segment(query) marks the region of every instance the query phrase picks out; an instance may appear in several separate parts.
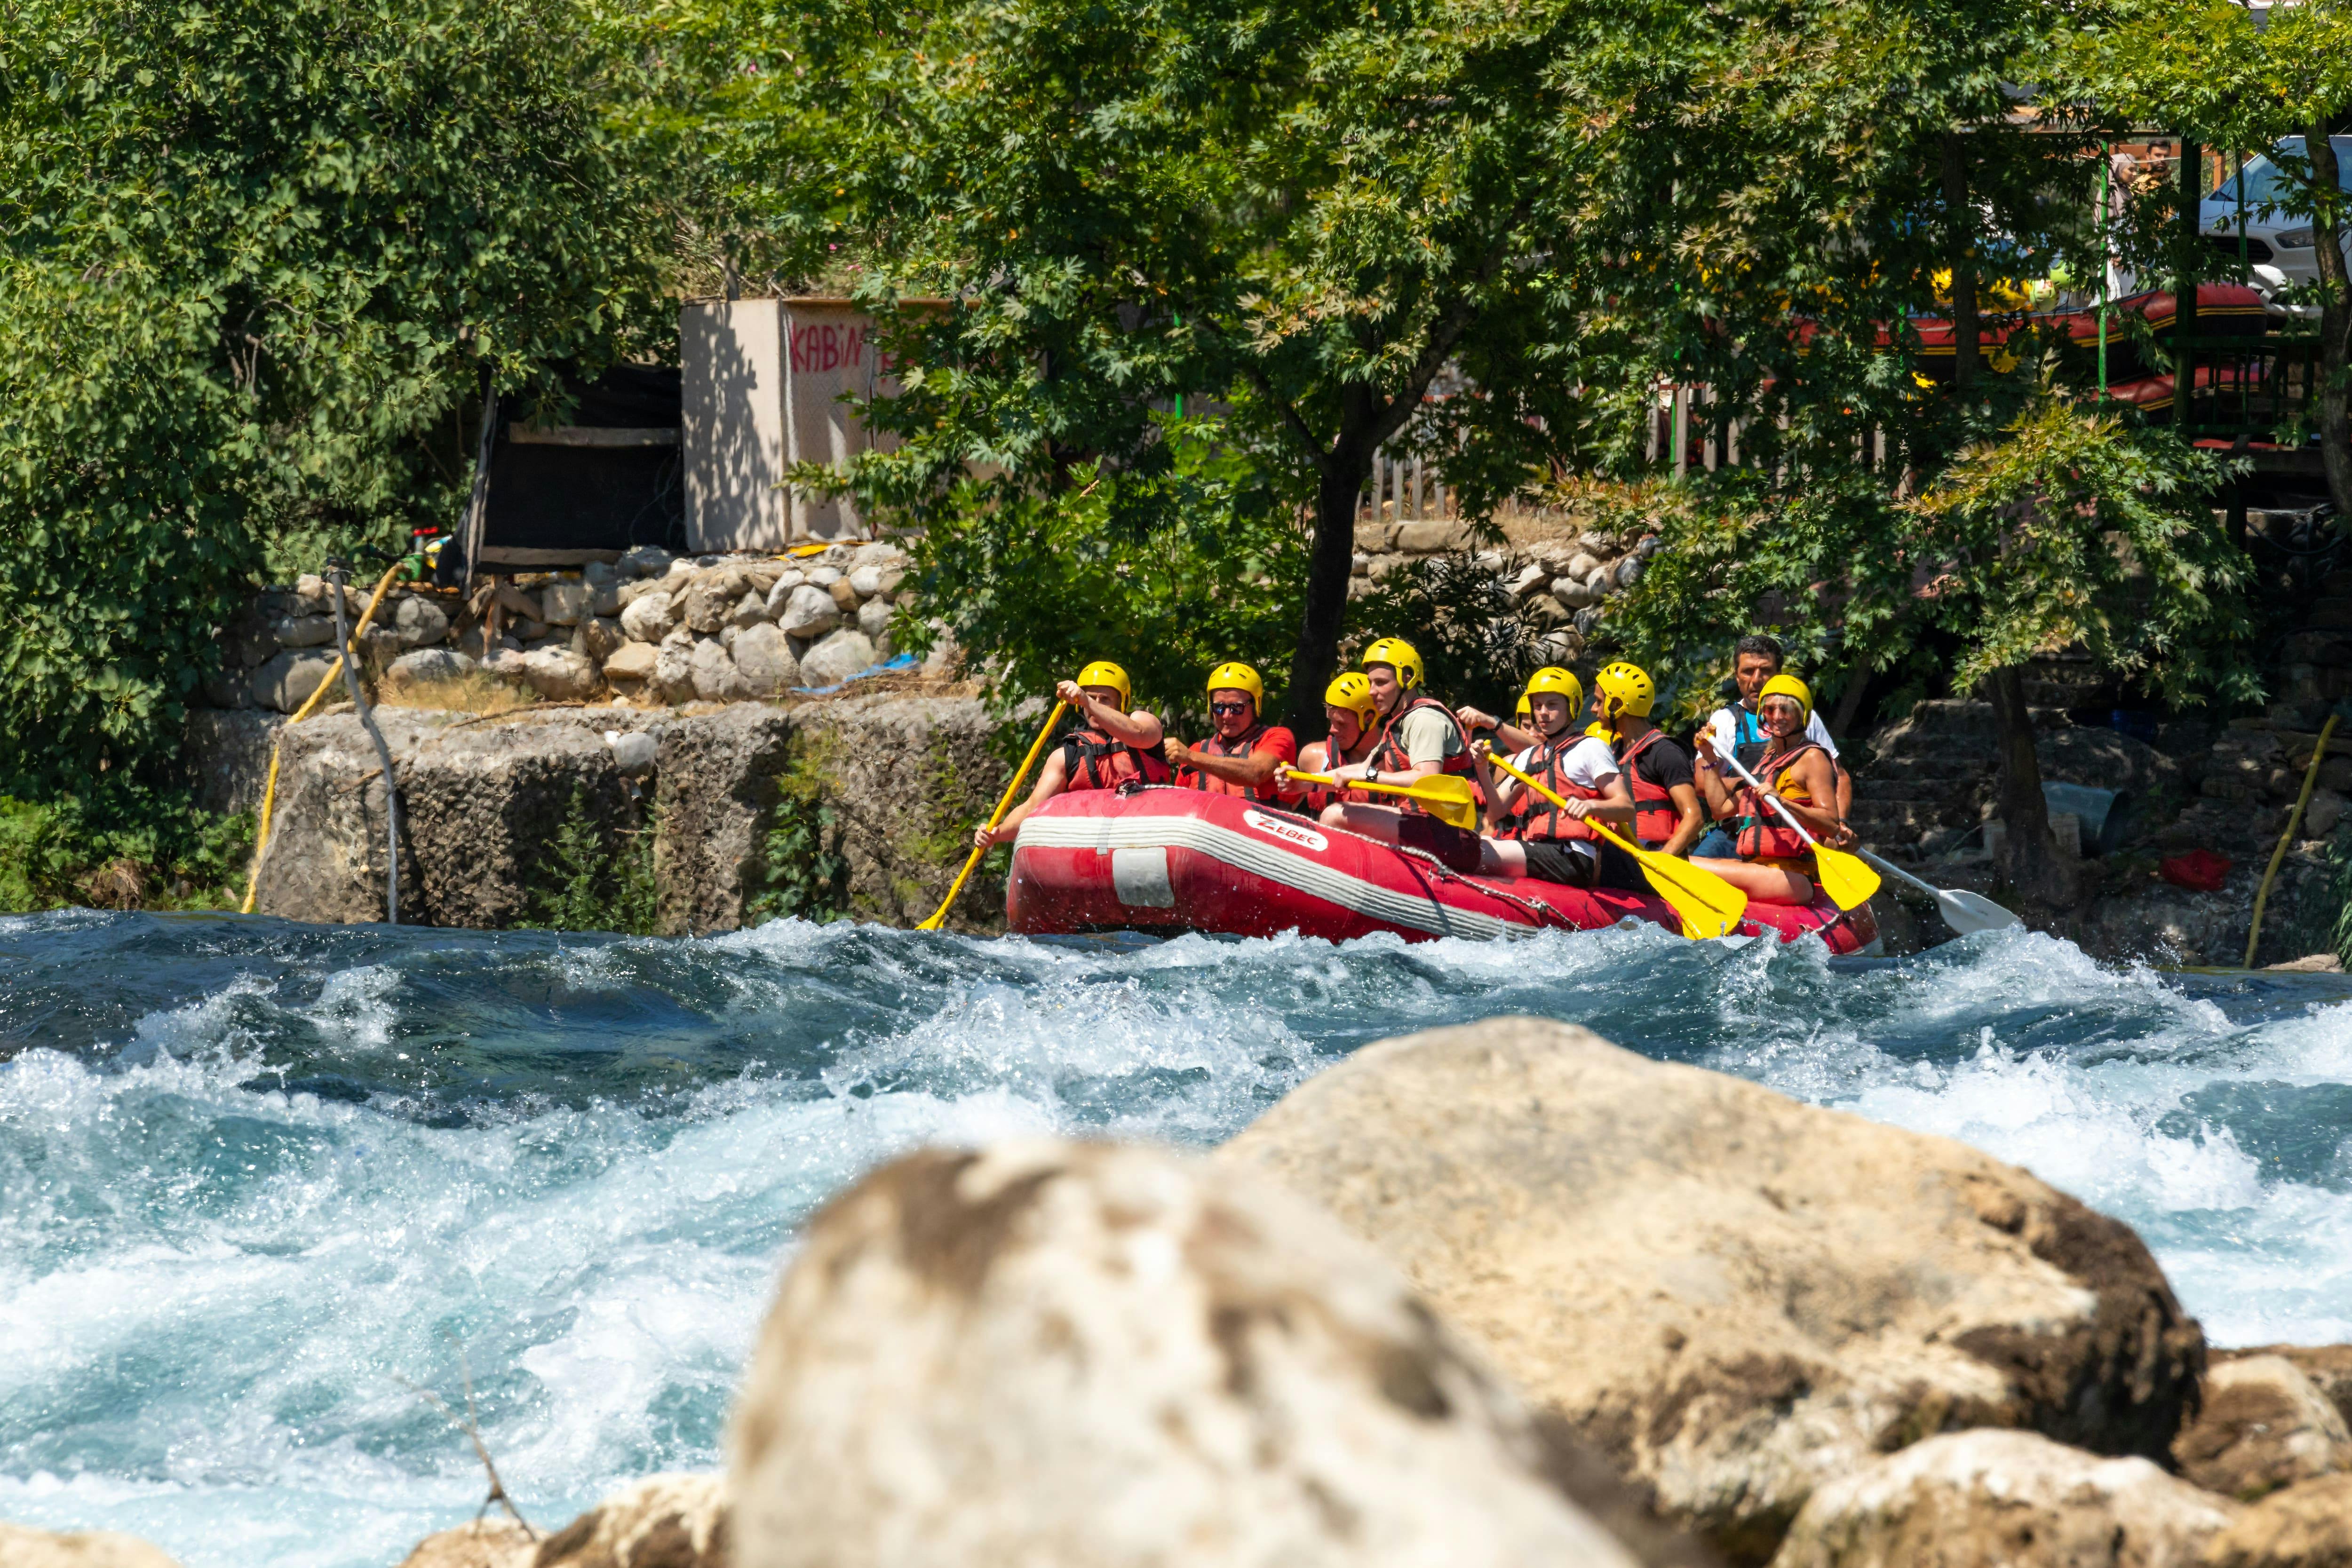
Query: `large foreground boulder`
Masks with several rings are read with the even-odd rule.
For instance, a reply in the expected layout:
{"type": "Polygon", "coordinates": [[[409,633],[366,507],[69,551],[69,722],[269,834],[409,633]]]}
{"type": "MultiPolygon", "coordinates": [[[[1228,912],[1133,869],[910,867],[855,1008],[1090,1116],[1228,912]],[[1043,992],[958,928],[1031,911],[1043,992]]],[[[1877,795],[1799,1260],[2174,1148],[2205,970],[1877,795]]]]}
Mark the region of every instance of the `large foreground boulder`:
{"type": "Polygon", "coordinates": [[[2163,1457],[2194,1394],[2203,1342],[2136,1234],[2030,1176],[1962,1145],[1801,1103],[1741,1079],[1639,1057],[1578,1028],[1531,1019],[1503,1019],[1377,1043],[1302,1085],[1218,1153],[1221,1162],[1273,1176],[1321,1204],[1401,1265],[1434,1307],[1483,1344],[1507,1375],[1738,1561],[1763,1561],[1815,1487],[1920,1437],[1977,1425],[2027,1428],[2099,1453],[2163,1457]]]}
{"type": "Polygon", "coordinates": [[[2242,1512],[2235,1522],[2207,1543],[2205,1568],[2352,1568],[2352,1475],[2337,1474],[2273,1492],[2242,1512]]]}
{"type": "Polygon", "coordinates": [[[0,1568],[180,1568],[176,1562],[162,1550],[137,1537],[109,1531],[53,1532],[0,1521],[0,1568]]]}
{"type": "Polygon", "coordinates": [[[2233,1507],[2138,1458],[2100,1458],[2022,1431],[1979,1430],[1932,1437],[1815,1490],[1773,1563],[1773,1568],[2193,1568],[2208,1542],[2233,1521],[2233,1507]]]}
{"type": "Polygon", "coordinates": [[[2200,1409],[2175,1440],[2173,1454],[2182,1474],[2199,1485],[2247,1501],[2297,1482],[2352,1470],[2352,1436],[2337,1408],[2293,1362],[2277,1354],[2217,1360],[2202,1382],[2200,1409]]]}
{"type": "Polygon", "coordinates": [[[1158,1150],[1035,1141],[971,1153],[921,1152],[869,1176],[815,1218],[767,1321],[733,1420],[730,1479],[735,1568],[1040,1568],[1435,1563],[1626,1568],[1636,1560],[1547,1479],[1548,1447],[1523,1407],[1370,1251],[1301,1203],[1249,1178],[1158,1150]]]}

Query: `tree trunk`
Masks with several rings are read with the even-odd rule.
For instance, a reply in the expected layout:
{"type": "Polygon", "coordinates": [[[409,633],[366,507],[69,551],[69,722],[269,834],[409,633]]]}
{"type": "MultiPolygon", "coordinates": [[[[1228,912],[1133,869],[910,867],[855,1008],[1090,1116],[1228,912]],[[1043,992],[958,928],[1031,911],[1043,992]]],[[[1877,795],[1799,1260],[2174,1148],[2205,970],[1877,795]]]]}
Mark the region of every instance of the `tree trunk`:
{"type": "Polygon", "coordinates": [[[2036,751],[2034,723],[2026,701],[2021,670],[2011,667],[1994,672],[1987,683],[1994,711],[2000,762],[1996,818],[2006,825],[2006,841],[1996,870],[2019,897],[2054,915],[2070,912],[2078,906],[2087,890],[2083,863],[2061,859],[2051,826],[2036,751]]]}
{"type": "Polygon", "coordinates": [[[1958,132],[1946,132],[1941,141],[1941,186],[1947,214],[1948,257],[1951,274],[1950,290],[1954,344],[1954,385],[1956,395],[1966,395],[1976,380],[1979,356],[1979,333],[1973,233],[1973,210],[1970,203],[1963,139],[1958,132]]]}
{"type": "Polygon", "coordinates": [[[2319,358],[2318,424],[2325,473],[2331,498],[2340,517],[2352,518],[2352,418],[2347,418],[2347,361],[2352,361],[2352,298],[2341,225],[2336,222],[2342,210],[2338,161],[2324,123],[2306,127],[2305,144],[2320,199],[2315,202],[2315,253],[2323,292],[2319,358]]]}
{"type": "Polygon", "coordinates": [[[1301,743],[1325,734],[1322,695],[1335,672],[1354,552],[1354,528],[1359,504],[1370,471],[1372,446],[1362,431],[1344,428],[1333,454],[1320,464],[1314,530],[1302,620],[1288,683],[1288,724],[1301,743]]]}

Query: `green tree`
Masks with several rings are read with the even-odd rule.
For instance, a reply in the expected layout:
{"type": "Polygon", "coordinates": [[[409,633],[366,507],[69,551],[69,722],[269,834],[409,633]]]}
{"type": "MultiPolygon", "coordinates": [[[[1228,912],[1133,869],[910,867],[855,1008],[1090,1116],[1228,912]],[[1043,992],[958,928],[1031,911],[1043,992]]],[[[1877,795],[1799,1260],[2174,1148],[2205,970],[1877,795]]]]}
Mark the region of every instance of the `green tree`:
{"type": "Polygon", "coordinates": [[[2105,26],[2087,27],[2070,37],[2053,77],[2057,89],[2120,124],[2152,122],[2172,126],[2209,146],[2269,151],[2293,193],[2283,208],[2313,217],[2317,266],[2321,371],[2315,418],[2330,497],[2340,515],[2352,517],[2352,278],[2345,245],[2352,212],[2332,137],[2352,122],[2352,5],[2328,0],[2277,7],[2263,25],[2242,6],[2217,2],[2191,7],[2128,0],[2105,26]],[[2299,149],[2276,145],[2284,138],[2299,139],[2299,149]]]}
{"type": "Polygon", "coordinates": [[[1435,455],[1473,517],[1520,486],[1533,464],[1578,450],[1588,433],[1578,386],[1612,382],[1594,356],[1608,340],[1578,319],[1602,285],[1582,206],[1586,133],[1563,81],[1605,19],[1597,5],[1360,6],[1318,0],[1243,8],[1221,0],[941,0],[909,6],[821,0],[793,19],[744,8],[750,57],[707,78],[733,84],[712,112],[734,118],[747,145],[782,151],[763,172],[780,226],[821,212],[856,259],[858,289],[887,319],[905,384],[868,416],[903,439],[857,462],[850,481],[868,507],[926,525],[937,551],[1011,515],[1054,533],[1068,512],[1093,508],[1129,539],[1219,512],[1241,528],[1303,518],[1306,543],[1287,687],[1292,713],[1315,716],[1342,629],[1356,514],[1376,447],[1404,440],[1435,455]],[[1242,463],[1222,474],[1185,462],[1171,430],[1180,399],[1193,439],[1242,463]]]}
{"type": "Polygon", "coordinates": [[[564,0],[384,0],[354,7],[316,0],[26,0],[0,31],[0,402],[10,413],[0,427],[0,783],[40,793],[151,764],[176,737],[180,712],[213,658],[213,635],[276,547],[396,541],[403,524],[451,521],[466,486],[483,386],[527,389],[555,361],[595,362],[657,340],[667,315],[656,288],[665,235],[642,169],[602,119],[619,78],[564,0]]]}
{"type": "Polygon", "coordinates": [[[2075,908],[2088,891],[2082,866],[2060,860],[2049,827],[2022,671],[2036,654],[2079,649],[2103,671],[2138,682],[2176,706],[2209,693],[2241,701],[2259,696],[2249,658],[2251,628],[2241,593],[2251,570],[2205,499],[2223,477],[2220,460],[2185,446],[2169,430],[2129,430],[2116,418],[2045,393],[1996,436],[1968,446],[1918,497],[1899,500],[1866,485],[1801,497],[1722,496],[1674,514],[1658,562],[1639,586],[1618,630],[1663,641],[1670,671],[1684,674],[1748,627],[1768,598],[1784,606],[1801,658],[1838,642],[1851,679],[1898,664],[1923,644],[1948,651],[1950,688],[1985,693],[1993,706],[2000,741],[2000,816],[2010,828],[2001,874],[2021,896],[2050,912],[2075,908]]]}

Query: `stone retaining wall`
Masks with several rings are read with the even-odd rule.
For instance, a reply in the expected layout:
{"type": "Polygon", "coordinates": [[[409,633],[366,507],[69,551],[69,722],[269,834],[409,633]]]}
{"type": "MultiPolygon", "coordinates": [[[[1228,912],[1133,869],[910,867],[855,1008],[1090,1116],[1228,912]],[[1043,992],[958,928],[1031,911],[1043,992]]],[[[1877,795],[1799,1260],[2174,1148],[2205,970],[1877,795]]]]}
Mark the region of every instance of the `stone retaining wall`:
{"type": "MultiPolygon", "coordinates": [[[[614,695],[648,706],[772,697],[794,689],[829,687],[893,654],[893,617],[911,606],[906,553],[892,542],[836,545],[800,559],[750,555],[687,558],[647,546],[575,572],[526,574],[478,583],[470,600],[424,585],[402,585],[389,594],[362,642],[362,665],[385,702],[429,700],[435,690],[486,676],[560,702],[614,695]]],[[[205,685],[205,700],[217,709],[294,712],[331,672],[334,624],[326,580],[307,575],[293,586],[264,590],[223,636],[222,671],[205,685]]],[[[347,615],[354,623],[364,606],[364,587],[352,589],[347,615]]]]}

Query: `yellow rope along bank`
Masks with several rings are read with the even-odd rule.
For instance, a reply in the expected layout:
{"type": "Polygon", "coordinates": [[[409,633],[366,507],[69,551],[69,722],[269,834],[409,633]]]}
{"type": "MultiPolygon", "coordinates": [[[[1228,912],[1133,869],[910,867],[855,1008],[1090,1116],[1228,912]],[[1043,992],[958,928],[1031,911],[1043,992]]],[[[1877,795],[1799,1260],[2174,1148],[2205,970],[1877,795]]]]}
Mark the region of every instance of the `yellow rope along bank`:
{"type": "MultiPolygon", "coordinates": [[[[255,907],[259,870],[268,846],[285,730],[307,718],[341,675],[343,667],[341,657],[280,732],[274,744],[257,825],[257,839],[240,913],[251,914],[255,907]]],[[[384,573],[346,643],[346,650],[355,658],[357,646],[404,563],[396,563],[384,573]]]]}

